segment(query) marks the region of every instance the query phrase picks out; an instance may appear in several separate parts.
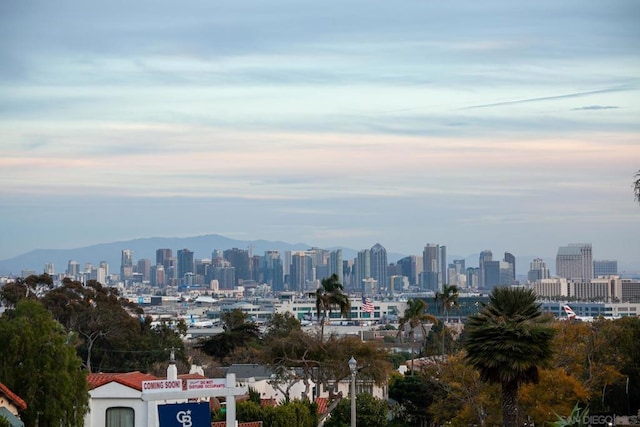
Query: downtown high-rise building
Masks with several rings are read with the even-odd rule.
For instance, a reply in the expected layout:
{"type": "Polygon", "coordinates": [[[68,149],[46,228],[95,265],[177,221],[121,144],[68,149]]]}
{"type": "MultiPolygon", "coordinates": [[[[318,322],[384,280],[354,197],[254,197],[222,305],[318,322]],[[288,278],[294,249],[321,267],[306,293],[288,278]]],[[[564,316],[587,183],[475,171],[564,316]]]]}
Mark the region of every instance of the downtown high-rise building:
{"type": "Polygon", "coordinates": [[[177,251],[177,278],[180,283],[185,283],[187,275],[193,275],[195,266],[194,261],[194,253],[190,250],[185,248],[177,251]]]}
{"type": "Polygon", "coordinates": [[[483,250],[480,254],[479,258],[478,277],[478,288],[485,288],[485,264],[489,262],[493,261],[492,250],[483,250]]]}
{"type": "Polygon", "coordinates": [[[420,283],[423,289],[436,292],[442,291],[444,284],[447,279],[448,265],[446,261],[446,246],[437,244],[428,243],[424,248],[423,253],[423,264],[422,279],[420,283]]]}
{"type": "Polygon", "coordinates": [[[355,280],[354,287],[356,291],[360,291],[363,281],[371,277],[371,257],[369,249],[365,249],[357,252],[357,257],[354,264],[355,272],[355,280]]]}
{"type": "Polygon", "coordinates": [[[237,248],[231,248],[223,251],[224,260],[225,258],[235,270],[235,285],[238,285],[246,280],[251,280],[251,267],[249,254],[248,250],[245,250],[237,248]]]}
{"type": "Polygon", "coordinates": [[[386,249],[381,244],[377,243],[370,249],[370,271],[371,277],[377,281],[378,288],[387,288],[388,284],[388,280],[387,267],[388,269],[387,253],[386,249]]]}
{"type": "Polygon", "coordinates": [[[121,251],[121,257],[120,280],[125,281],[129,279],[133,276],[134,269],[133,268],[133,251],[126,249],[121,251]]]}
{"type": "Polygon", "coordinates": [[[313,279],[313,263],[312,258],[306,251],[302,251],[298,252],[293,252],[292,257],[291,268],[289,278],[289,291],[304,292],[307,290],[307,286],[313,279]]]}
{"type": "Polygon", "coordinates": [[[345,285],[344,280],[343,254],[341,249],[336,249],[338,250],[331,251],[329,255],[328,270],[329,276],[332,276],[334,274],[338,276],[339,283],[345,285]]]}
{"type": "Polygon", "coordinates": [[[527,275],[527,281],[531,283],[537,282],[546,279],[550,279],[550,273],[548,268],[544,260],[540,258],[535,258],[530,264],[530,268],[527,275]]]}
{"type": "Polygon", "coordinates": [[[578,280],[587,282],[593,279],[593,271],[592,248],[591,244],[579,243],[574,243],[559,248],[556,257],[556,275],[563,278],[578,280]]]}
{"type": "Polygon", "coordinates": [[[616,260],[594,260],[593,265],[594,273],[593,271],[594,278],[607,276],[611,276],[618,275],[618,266],[616,260]]]}
{"type": "Polygon", "coordinates": [[[172,249],[163,248],[156,250],[156,265],[160,264],[164,267],[164,271],[168,271],[170,267],[171,260],[173,257],[173,253],[172,249]]]}

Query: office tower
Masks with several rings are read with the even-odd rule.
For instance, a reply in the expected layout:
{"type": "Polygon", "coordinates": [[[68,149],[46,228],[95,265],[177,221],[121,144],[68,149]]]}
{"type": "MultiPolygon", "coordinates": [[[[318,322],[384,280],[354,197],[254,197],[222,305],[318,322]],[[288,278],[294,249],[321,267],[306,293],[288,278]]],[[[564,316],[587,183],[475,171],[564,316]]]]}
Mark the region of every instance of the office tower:
{"type": "Polygon", "coordinates": [[[505,286],[515,284],[512,278],[513,274],[512,264],[504,261],[484,261],[484,272],[485,276],[484,281],[484,289],[492,289],[497,286],[505,286]]]}
{"type": "Polygon", "coordinates": [[[69,277],[76,278],[77,278],[80,272],[80,268],[78,262],[74,260],[69,260],[67,269],[66,273],[69,277]]]}
{"type": "Polygon", "coordinates": [[[217,266],[213,268],[213,279],[218,281],[220,290],[232,290],[236,287],[237,280],[235,276],[235,268],[230,266],[217,266]]]}
{"type": "Polygon", "coordinates": [[[329,276],[336,274],[338,277],[339,283],[346,287],[344,281],[344,270],[342,250],[338,248],[337,250],[331,251],[329,255],[329,260],[328,264],[329,268],[329,276]]]}
{"type": "Polygon", "coordinates": [[[508,252],[505,252],[504,257],[504,262],[506,262],[510,264],[512,268],[512,275],[511,279],[515,284],[516,276],[516,259],[514,255],[508,252]]]}
{"type": "Polygon", "coordinates": [[[133,250],[122,250],[121,255],[120,279],[120,280],[125,281],[131,278],[133,274],[133,250]]]}
{"type": "Polygon", "coordinates": [[[535,282],[550,278],[550,273],[545,262],[539,258],[535,258],[530,264],[530,269],[527,275],[527,280],[532,283],[535,282]]]}
{"type": "Polygon", "coordinates": [[[409,288],[409,281],[407,277],[402,275],[394,275],[390,277],[390,287],[389,292],[392,296],[397,293],[402,293],[404,290],[409,288]]]}
{"type": "Polygon", "coordinates": [[[479,279],[478,281],[479,273],[479,268],[476,268],[470,267],[466,269],[466,285],[468,288],[472,288],[477,289],[479,286],[479,279]]]}
{"type": "Polygon", "coordinates": [[[355,267],[355,289],[360,290],[363,280],[371,277],[371,257],[369,249],[365,249],[358,252],[354,267],[355,267]]]}
{"type": "Polygon", "coordinates": [[[188,249],[184,249],[178,250],[177,255],[177,278],[180,283],[184,283],[187,274],[194,274],[194,253],[188,249]]]}
{"type": "Polygon", "coordinates": [[[330,251],[322,249],[316,247],[312,247],[312,248],[306,251],[307,255],[311,257],[312,261],[312,267],[316,268],[315,267],[319,265],[323,265],[327,264],[330,255],[330,251]]]}
{"type": "Polygon", "coordinates": [[[492,252],[489,250],[485,250],[480,253],[479,259],[478,282],[478,288],[485,288],[484,277],[485,279],[485,268],[484,263],[492,261],[492,252]]]}
{"type": "Polygon", "coordinates": [[[618,275],[617,261],[613,260],[593,260],[594,272],[594,276],[595,278],[603,276],[607,276],[618,275]]]}
{"type": "Polygon", "coordinates": [[[151,262],[149,259],[143,258],[145,259],[140,259],[137,263],[136,268],[136,272],[142,275],[142,280],[145,281],[149,281],[150,279],[150,272],[151,262]]]}
{"type": "Polygon", "coordinates": [[[423,268],[421,286],[424,289],[436,292],[442,290],[446,277],[447,272],[446,253],[446,246],[442,245],[428,243],[423,250],[423,268]]]}
{"type": "Polygon", "coordinates": [[[423,258],[415,255],[411,255],[403,258],[398,261],[398,265],[400,269],[400,274],[407,277],[409,281],[410,285],[417,285],[419,282],[419,277],[423,270],[423,258]]]}
{"type": "Polygon", "coordinates": [[[377,281],[378,288],[386,288],[388,285],[388,278],[387,269],[388,265],[386,249],[380,244],[376,243],[370,250],[370,269],[371,277],[377,281]]]}
{"type": "Polygon", "coordinates": [[[289,289],[293,291],[302,292],[307,291],[306,287],[308,282],[312,281],[313,268],[312,265],[312,258],[305,252],[292,252],[292,259],[290,277],[289,281],[290,285],[289,289]]]}
{"type": "Polygon", "coordinates": [[[51,262],[47,262],[44,266],[43,272],[48,275],[51,276],[55,275],[55,271],[54,264],[51,262]]]}
{"type": "Polygon", "coordinates": [[[164,271],[168,271],[170,267],[170,259],[173,258],[172,249],[169,249],[165,248],[163,249],[157,249],[156,252],[156,265],[160,264],[163,265],[164,271]]]}
{"type": "Polygon", "coordinates": [[[166,282],[165,281],[165,274],[164,267],[161,263],[151,267],[150,270],[150,284],[153,286],[165,286],[166,282]]]}
{"type": "Polygon", "coordinates": [[[236,281],[235,286],[246,280],[250,280],[251,278],[249,255],[248,251],[236,248],[232,248],[223,251],[223,255],[225,260],[229,261],[230,265],[235,268],[235,279],[236,281]]]}
{"type": "Polygon", "coordinates": [[[593,270],[592,251],[591,244],[574,243],[559,248],[556,257],[556,275],[563,278],[580,280],[585,282],[590,281],[593,277],[593,270]]]}
{"type": "Polygon", "coordinates": [[[94,280],[101,284],[105,284],[106,282],[106,276],[105,271],[102,267],[98,267],[96,268],[92,268],[89,277],[90,280],[94,280]]]}
{"type": "Polygon", "coordinates": [[[103,268],[106,277],[109,277],[109,264],[105,261],[100,261],[100,265],[99,263],[100,268],[103,268]]]}

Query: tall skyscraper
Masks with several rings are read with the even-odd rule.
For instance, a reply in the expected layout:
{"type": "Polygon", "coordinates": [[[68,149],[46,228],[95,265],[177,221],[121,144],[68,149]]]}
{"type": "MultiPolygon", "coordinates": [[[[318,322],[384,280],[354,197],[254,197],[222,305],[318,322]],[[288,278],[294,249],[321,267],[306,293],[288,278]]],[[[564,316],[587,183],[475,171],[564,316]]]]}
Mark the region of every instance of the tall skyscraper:
{"type": "Polygon", "coordinates": [[[52,262],[48,262],[46,263],[45,263],[43,272],[48,275],[52,276],[55,274],[55,270],[54,265],[52,262]]]}
{"type": "Polygon", "coordinates": [[[184,283],[185,278],[187,274],[194,274],[194,253],[188,249],[184,249],[178,250],[177,255],[177,266],[178,282],[184,283]]]}
{"type": "Polygon", "coordinates": [[[424,289],[436,292],[442,290],[446,279],[447,270],[446,253],[446,246],[442,245],[428,243],[423,250],[423,270],[422,275],[423,279],[421,284],[424,289]]]}
{"type": "Polygon", "coordinates": [[[485,250],[480,253],[479,259],[478,282],[478,288],[485,288],[485,263],[492,261],[492,252],[489,250],[485,250]]]}
{"type": "Polygon", "coordinates": [[[511,265],[512,271],[512,276],[511,278],[514,283],[516,279],[516,259],[514,255],[508,252],[505,252],[504,257],[504,262],[505,262],[511,265]]]}
{"type": "Polygon", "coordinates": [[[313,276],[312,258],[306,252],[302,251],[300,252],[292,252],[292,260],[289,285],[290,284],[289,290],[299,292],[305,292],[307,287],[307,283],[312,280],[313,276]]]}
{"type": "Polygon", "coordinates": [[[133,250],[122,250],[121,257],[120,280],[125,281],[131,278],[133,274],[133,250]]]}
{"type": "Polygon", "coordinates": [[[78,262],[74,260],[69,260],[68,263],[67,271],[66,272],[67,276],[71,277],[72,278],[77,278],[80,272],[80,267],[78,262]]]}
{"type": "Polygon", "coordinates": [[[338,250],[331,251],[329,255],[329,264],[328,262],[329,270],[329,276],[336,274],[341,284],[346,287],[346,285],[344,282],[344,271],[342,249],[336,249],[338,250]]]}
{"type": "Polygon", "coordinates": [[[369,249],[365,249],[358,252],[357,257],[355,263],[355,274],[356,278],[355,285],[355,289],[359,291],[361,288],[363,281],[364,280],[371,277],[371,257],[369,249]]]}
{"type": "Polygon", "coordinates": [[[231,248],[223,251],[223,255],[226,260],[235,268],[235,274],[236,286],[242,281],[249,280],[251,279],[251,273],[249,257],[249,251],[237,248],[231,248]]]}
{"type": "Polygon", "coordinates": [[[423,258],[415,255],[411,255],[403,258],[398,261],[398,266],[399,266],[401,275],[407,277],[410,285],[417,285],[419,282],[420,273],[421,275],[423,268],[423,258]]]}
{"type": "Polygon", "coordinates": [[[157,249],[156,252],[156,265],[160,264],[164,266],[164,271],[168,271],[170,267],[170,261],[173,256],[172,251],[172,249],[169,249],[166,248],[162,249],[157,249]]]}
{"type": "Polygon", "coordinates": [[[380,244],[376,243],[370,250],[371,262],[370,260],[371,277],[377,281],[378,288],[387,288],[388,284],[388,278],[387,269],[388,265],[386,249],[380,244]]]}
{"type": "Polygon", "coordinates": [[[575,243],[559,248],[556,257],[556,275],[563,278],[572,279],[578,279],[582,281],[587,282],[593,279],[593,272],[592,249],[591,244],[575,243]]]}
{"type": "Polygon", "coordinates": [[[150,273],[151,261],[145,258],[143,259],[138,260],[136,268],[136,272],[142,275],[142,280],[145,281],[149,281],[150,279],[150,273]]]}

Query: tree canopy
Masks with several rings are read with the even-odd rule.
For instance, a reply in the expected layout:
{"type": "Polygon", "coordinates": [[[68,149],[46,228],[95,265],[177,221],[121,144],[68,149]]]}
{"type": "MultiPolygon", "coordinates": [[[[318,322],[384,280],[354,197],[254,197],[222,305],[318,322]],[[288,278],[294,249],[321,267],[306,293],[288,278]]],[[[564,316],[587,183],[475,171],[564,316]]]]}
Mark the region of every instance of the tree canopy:
{"type": "Polygon", "coordinates": [[[81,362],[74,349],[69,343],[69,336],[65,330],[38,301],[26,298],[18,301],[14,309],[6,311],[0,318],[0,346],[3,350],[2,354],[3,362],[0,366],[0,377],[3,383],[26,401],[28,406],[22,414],[22,418],[26,425],[32,426],[37,425],[47,426],[51,425],[82,426],[84,421],[83,417],[88,409],[88,398],[86,374],[81,367],[81,362]]]}

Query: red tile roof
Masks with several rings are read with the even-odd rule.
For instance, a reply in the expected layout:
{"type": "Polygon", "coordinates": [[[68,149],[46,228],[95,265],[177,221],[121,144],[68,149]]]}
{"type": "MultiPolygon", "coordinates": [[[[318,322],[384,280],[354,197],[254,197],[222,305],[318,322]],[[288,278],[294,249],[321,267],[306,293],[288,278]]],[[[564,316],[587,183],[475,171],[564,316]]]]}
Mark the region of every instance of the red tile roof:
{"type": "Polygon", "coordinates": [[[8,399],[14,403],[18,408],[22,410],[26,410],[27,406],[26,402],[16,394],[12,392],[9,388],[2,383],[0,381],[0,393],[2,393],[6,395],[8,399]]]}
{"type": "Polygon", "coordinates": [[[274,407],[278,405],[278,404],[275,398],[262,398],[260,401],[260,405],[263,406],[272,406],[274,407]]]}
{"type": "Polygon", "coordinates": [[[92,373],[87,376],[87,380],[89,384],[89,388],[92,389],[96,388],[111,382],[116,382],[131,388],[142,391],[142,382],[145,381],[162,379],[153,375],[142,373],[138,371],[126,373],[92,373]]]}

